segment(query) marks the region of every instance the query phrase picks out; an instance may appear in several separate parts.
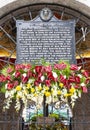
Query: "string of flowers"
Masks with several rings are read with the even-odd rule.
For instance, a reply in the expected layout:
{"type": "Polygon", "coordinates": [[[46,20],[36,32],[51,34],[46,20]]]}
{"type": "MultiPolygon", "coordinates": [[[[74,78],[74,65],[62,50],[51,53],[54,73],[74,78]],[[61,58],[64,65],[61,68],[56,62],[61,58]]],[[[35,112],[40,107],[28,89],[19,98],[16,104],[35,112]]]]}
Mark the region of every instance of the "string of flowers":
{"type": "Polygon", "coordinates": [[[75,64],[71,64],[71,66],[69,63],[62,61],[58,62],[60,63],[51,64],[46,62],[43,62],[45,63],[40,65],[22,64],[18,64],[13,67],[9,66],[2,70],[0,76],[0,82],[2,83],[1,92],[4,92],[5,94],[5,102],[4,109],[9,109],[14,98],[16,102],[15,107],[17,111],[20,109],[21,105],[21,99],[25,107],[27,105],[27,101],[30,100],[36,102],[37,107],[40,107],[42,105],[44,94],[46,97],[46,103],[50,104],[52,101],[55,102],[59,100],[63,101],[68,102],[68,99],[70,99],[70,102],[73,108],[74,105],[76,100],[80,97],[82,93],[86,93],[88,92],[87,87],[88,84],[90,79],[87,71],[82,69],[76,65],[75,64]]]}

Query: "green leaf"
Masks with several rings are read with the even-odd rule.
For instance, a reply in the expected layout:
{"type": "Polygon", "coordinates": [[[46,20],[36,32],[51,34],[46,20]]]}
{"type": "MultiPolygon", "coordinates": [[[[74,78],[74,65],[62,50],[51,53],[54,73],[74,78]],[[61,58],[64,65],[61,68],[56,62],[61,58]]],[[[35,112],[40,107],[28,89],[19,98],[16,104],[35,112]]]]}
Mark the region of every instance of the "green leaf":
{"type": "Polygon", "coordinates": [[[1,88],[1,92],[4,93],[6,92],[6,90],[4,86],[1,88]]]}

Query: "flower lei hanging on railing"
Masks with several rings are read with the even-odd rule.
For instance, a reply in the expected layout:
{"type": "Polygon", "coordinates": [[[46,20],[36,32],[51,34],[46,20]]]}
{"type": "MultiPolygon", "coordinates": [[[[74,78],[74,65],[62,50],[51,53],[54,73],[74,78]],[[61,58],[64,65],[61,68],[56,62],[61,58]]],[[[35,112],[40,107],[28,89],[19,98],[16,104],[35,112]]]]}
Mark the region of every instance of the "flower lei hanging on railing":
{"type": "Polygon", "coordinates": [[[68,102],[68,98],[69,99],[72,106],[73,107],[77,98],[81,97],[81,93],[87,93],[87,84],[88,84],[90,79],[87,71],[84,70],[74,64],[70,65],[70,64],[63,61],[61,61],[61,62],[53,64],[53,65],[49,63],[45,62],[41,65],[22,64],[18,64],[14,66],[16,67],[10,67],[12,66],[7,67],[1,71],[0,78],[0,82],[2,83],[1,92],[4,92],[5,94],[5,104],[4,108],[8,110],[14,98],[16,102],[15,107],[17,111],[20,109],[21,101],[23,102],[24,106],[26,106],[28,100],[34,100],[32,101],[36,102],[36,106],[39,107],[42,105],[44,94],[46,97],[46,103],[50,104],[51,102],[55,102],[59,100],[63,101],[68,102]]]}

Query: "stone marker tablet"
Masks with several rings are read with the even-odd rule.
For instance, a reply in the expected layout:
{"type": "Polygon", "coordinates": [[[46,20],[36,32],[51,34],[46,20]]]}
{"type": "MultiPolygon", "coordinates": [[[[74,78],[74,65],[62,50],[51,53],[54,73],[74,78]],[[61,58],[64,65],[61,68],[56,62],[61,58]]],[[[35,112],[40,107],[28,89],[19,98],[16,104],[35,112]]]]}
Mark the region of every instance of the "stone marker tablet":
{"type": "Polygon", "coordinates": [[[75,63],[76,62],[75,57],[75,21],[73,20],[69,20],[65,21],[59,20],[55,17],[53,15],[52,17],[49,21],[45,21],[40,18],[40,16],[38,16],[33,20],[29,21],[19,20],[17,22],[17,58],[16,63],[28,63],[36,61],[38,61],[43,58],[44,59],[47,61],[52,62],[56,62],[59,60],[67,60],[71,63],[75,63]]]}

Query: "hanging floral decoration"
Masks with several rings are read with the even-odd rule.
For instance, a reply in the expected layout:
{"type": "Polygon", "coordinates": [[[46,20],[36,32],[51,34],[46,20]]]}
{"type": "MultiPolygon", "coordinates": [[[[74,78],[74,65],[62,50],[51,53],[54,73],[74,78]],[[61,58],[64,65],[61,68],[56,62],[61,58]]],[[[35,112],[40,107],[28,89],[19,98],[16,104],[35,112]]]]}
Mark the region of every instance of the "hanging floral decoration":
{"type": "Polygon", "coordinates": [[[2,85],[1,89],[2,90],[0,91],[5,93],[5,102],[4,109],[9,109],[10,106],[13,100],[14,99],[16,103],[15,105],[15,109],[18,111],[20,109],[21,101],[21,99],[25,107],[27,104],[28,100],[31,100],[35,102],[37,107],[39,107],[41,106],[43,101],[43,97],[46,96],[46,103],[51,104],[49,103],[56,102],[59,100],[66,102],[68,102],[68,98],[69,100],[71,105],[74,106],[76,100],[80,97],[82,93],[86,93],[88,92],[87,87],[90,79],[87,71],[82,69],[78,66],[74,64],[70,64],[66,62],[62,61],[61,61],[58,63],[52,64],[45,62],[43,64],[39,65],[35,64],[36,65],[26,64],[17,64],[13,67],[10,66],[5,68],[1,71],[0,77],[0,81],[2,85]]]}

